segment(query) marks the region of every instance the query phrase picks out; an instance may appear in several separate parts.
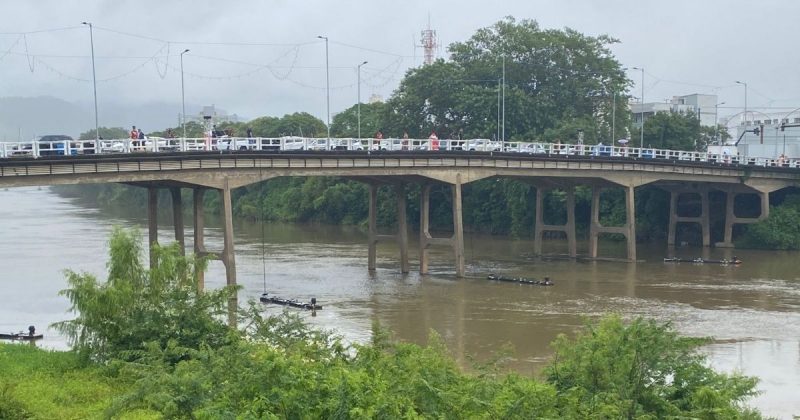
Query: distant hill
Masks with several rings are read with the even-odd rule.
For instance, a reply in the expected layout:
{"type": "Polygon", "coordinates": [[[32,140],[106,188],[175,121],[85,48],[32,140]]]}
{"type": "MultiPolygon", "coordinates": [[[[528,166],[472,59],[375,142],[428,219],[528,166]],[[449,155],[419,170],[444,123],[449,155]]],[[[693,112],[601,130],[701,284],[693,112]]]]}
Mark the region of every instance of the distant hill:
{"type": "MultiPolygon", "coordinates": [[[[77,138],[79,134],[94,128],[94,103],[75,103],[49,96],[38,97],[8,97],[0,98],[0,141],[16,141],[21,134],[23,140],[29,140],[36,136],[47,134],[66,134],[77,138]]],[[[140,127],[146,132],[157,131],[177,126],[180,104],[157,102],[138,104],[104,103],[100,102],[99,115],[99,125],[107,127],[120,127],[127,128],[133,125],[140,127]]],[[[187,114],[199,112],[202,107],[187,104],[187,114]]]]}

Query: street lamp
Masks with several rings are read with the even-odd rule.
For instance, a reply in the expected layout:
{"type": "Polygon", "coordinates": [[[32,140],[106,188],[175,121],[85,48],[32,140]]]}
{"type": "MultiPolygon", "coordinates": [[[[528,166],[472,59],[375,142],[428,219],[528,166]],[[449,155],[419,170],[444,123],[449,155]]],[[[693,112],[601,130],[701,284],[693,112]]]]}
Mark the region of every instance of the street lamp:
{"type": "Polygon", "coordinates": [[[358,94],[357,103],[357,112],[358,138],[361,139],[361,132],[360,109],[360,68],[369,62],[365,61],[357,66],[357,96],[358,94]]]}
{"type": "Polygon", "coordinates": [[[644,121],[644,75],[645,69],[638,67],[632,67],[632,69],[641,71],[641,124],[642,122],[640,133],[640,148],[644,147],[643,146],[644,121]]]}
{"type": "Polygon", "coordinates": [[[317,36],[317,38],[325,40],[326,62],[326,90],[327,112],[327,131],[328,145],[330,148],[330,95],[329,72],[329,58],[328,41],[328,37],[322,36],[317,36]]]}
{"type": "Polygon", "coordinates": [[[185,140],[186,136],[185,115],[185,96],[184,81],[183,58],[184,54],[190,51],[189,49],[185,49],[184,51],[180,53],[180,58],[181,80],[181,84],[182,106],[182,119],[183,137],[185,140]]]}
{"type": "Polygon", "coordinates": [[[746,130],[747,122],[747,83],[745,82],[739,81],[735,81],[735,83],[740,84],[744,86],[744,122],[745,128],[746,130]]]}
{"type": "Polygon", "coordinates": [[[95,59],[93,43],[93,27],[91,22],[85,22],[85,21],[81,24],[87,25],[90,31],[90,35],[91,55],[92,59],[93,81],[94,102],[95,116],[95,151],[99,153],[99,133],[98,112],[97,99],[96,82],[95,59]]]}
{"type": "Polygon", "coordinates": [[[719,140],[718,133],[718,106],[726,104],[726,102],[715,103],[715,130],[714,134],[715,140],[718,145],[721,145],[719,140]]]}

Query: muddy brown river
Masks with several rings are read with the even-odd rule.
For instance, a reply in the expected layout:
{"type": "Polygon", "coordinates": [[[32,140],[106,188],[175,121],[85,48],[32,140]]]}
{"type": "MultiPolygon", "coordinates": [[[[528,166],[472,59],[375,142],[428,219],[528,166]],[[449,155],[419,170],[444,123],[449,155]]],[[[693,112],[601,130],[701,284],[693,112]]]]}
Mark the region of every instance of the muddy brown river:
{"type": "MultiPolygon", "coordinates": [[[[638,245],[639,264],[531,258],[533,242],[466,234],[467,279],[453,277],[452,255],[448,248],[433,248],[429,275],[400,274],[396,247],[391,243],[379,243],[377,271],[371,275],[367,270],[366,233],[355,227],[235,223],[238,282],[244,287],[239,299],[257,298],[265,289],[278,296],[306,300],[315,296],[325,309],[315,314],[300,312],[311,324],[336,331],[350,341],[367,341],[375,319],[401,340],[424,344],[431,329],[441,334],[455,359],[468,368],[473,360],[484,360],[508,343],[516,350],[508,367],[524,374],[536,374],[550,356],[549,343],[560,333],[571,333],[586,320],[614,311],[626,317],[643,316],[671,322],[686,336],[714,336],[714,343],[703,348],[715,368],[759,376],[762,394],[749,402],[766,414],[787,419],[800,410],[800,252],[729,250],[684,247],[669,251],[664,244],[638,245]],[[663,256],[730,258],[735,254],[745,262],[740,267],[662,262],[663,256]],[[553,288],[486,281],[487,273],[540,278],[547,275],[556,282],[553,288]]],[[[104,211],[82,206],[45,188],[19,188],[0,191],[0,289],[5,299],[0,308],[0,331],[18,331],[32,324],[47,335],[38,345],[58,349],[68,348],[64,338],[46,326],[69,317],[67,300],[56,293],[65,287],[64,269],[92,272],[104,279],[108,236],[114,225],[140,228],[146,235],[146,215],[104,211]]],[[[207,221],[206,243],[209,250],[222,249],[222,233],[213,219],[207,221]]],[[[206,277],[207,287],[221,287],[225,282],[222,263],[212,262],[206,277]]],[[[624,245],[601,241],[601,254],[624,257],[624,245]]],[[[561,241],[546,241],[545,252],[562,254],[567,248],[561,241]]],[[[165,213],[159,235],[163,242],[174,237],[165,213]]],[[[412,270],[416,261],[415,235],[410,233],[412,270]]],[[[279,313],[283,307],[267,306],[264,310],[279,313]]],[[[191,239],[191,226],[187,226],[186,238],[191,239]]],[[[579,253],[587,244],[579,242],[579,253]]]]}

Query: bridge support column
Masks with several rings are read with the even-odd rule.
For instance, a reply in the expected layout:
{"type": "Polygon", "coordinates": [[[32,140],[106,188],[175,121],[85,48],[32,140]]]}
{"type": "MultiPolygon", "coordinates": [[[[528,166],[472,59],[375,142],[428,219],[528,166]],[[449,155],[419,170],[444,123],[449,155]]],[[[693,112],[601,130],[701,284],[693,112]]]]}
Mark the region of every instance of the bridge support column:
{"type": "Polygon", "coordinates": [[[408,254],[408,241],[407,220],[406,209],[407,205],[406,200],[406,184],[398,184],[395,188],[397,203],[397,210],[398,226],[397,239],[400,252],[400,257],[401,273],[408,273],[410,269],[408,254]]]}
{"type": "MultiPolygon", "coordinates": [[[[204,243],[204,212],[203,199],[205,192],[205,188],[193,188],[193,217],[194,253],[196,258],[201,258],[206,256],[207,254],[204,243]]],[[[204,289],[204,272],[198,269],[196,272],[198,290],[201,291],[204,289]]]]}
{"type": "MultiPolygon", "coordinates": [[[[237,283],[236,276],[233,227],[232,218],[232,207],[231,190],[226,178],[223,189],[220,192],[222,200],[222,204],[224,223],[224,247],[222,253],[221,258],[226,270],[226,285],[235,287],[237,283]]],[[[229,326],[233,328],[237,327],[238,291],[229,298],[228,305],[228,316],[229,326]]]]}
{"type": "Polygon", "coordinates": [[[170,189],[172,199],[173,219],[174,223],[175,239],[180,246],[181,255],[185,255],[185,239],[184,228],[183,213],[181,191],[180,187],[174,187],[170,189]]]}
{"type": "Polygon", "coordinates": [[[421,189],[420,202],[420,273],[425,275],[428,271],[429,258],[428,249],[431,245],[447,245],[452,247],[454,251],[456,275],[456,277],[465,277],[464,239],[463,234],[462,202],[461,185],[461,177],[459,173],[456,177],[456,183],[451,186],[452,190],[453,210],[453,220],[454,234],[449,238],[436,238],[432,237],[429,230],[430,200],[431,184],[423,184],[421,189]]]}
{"type": "Polygon", "coordinates": [[[406,213],[406,193],[405,184],[399,184],[395,185],[395,190],[397,205],[398,228],[396,235],[379,235],[377,231],[377,196],[378,184],[371,183],[369,186],[369,211],[368,222],[369,226],[368,237],[368,268],[370,272],[376,270],[377,243],[381,240],[396,240],[400,253],[400,264],[402,273],[409,273],[407,220],[406,213]]]}
{"type": "Polygon", "coordinates": [[[377,209],[377,193],[378,185],[374,184],[369,184],[369,197],[368,220],[368,271],[376,271],[377,237],[377,223],[376,219],[377,209]]]}
{"type": "Polygon", "coordinates": [[[596,186],[592,186],[592,194],[590,210],[589,243],[589,256],[592,258],[596,258],[598,254],[598,239],[600,231],[602,227],[599,222],[599,201],[601,188],[596,186]]]}
{"type": "Polygon", "coordinates": [[[627,216],[626,227],[627,249],[628,261],[635,262],[637,258],[636,253],[635,205],[634,186],[626,186],[626,210],[627,216]]]}
{"type": "Polygon", "coordinates": [[[566,204],[567,222],[563,225],[547,225],[544,223],[543,204],[543,199],[544,195],[548,190],[537,186],[536,199],[536,215],[534,237],[534,252],[537,256],[542,254],[543,233],[546,231],[559,231],[565,233],[568,243],[568,250],[569,256],[573,258],[577,257],[577,251],[575,225],[575,203],[574,186],[571,186],[566,189],[566,204]]]}
{"type": "Polygon", "coordinates": [[[731,248],[734,247],[732,236],[733,228],[734,224],[746,224],[758,222],[769,216],[769,192],[758,192],[760,197],[761,211],[759,216],[755,218],[740,218],[735,216],[735,198],[739,193],[735,192],[731,189],[726,191],[726,212],[724,234],[723,242],[717,242],[714,246],[731,248]]]}
{"type": "Polygon", "coordinates": [[[452,185],[452,202],[454,233],[452,237],[456,268],[456,276],[462,278],[465,276],[464,240],[463,233],[462,202],[461,175],[457,173],[456,180],[456,184],[452,185]]]}
{"type": "Polygon", "coordinates": [[[670,216],[668,236],[668,246],[674,246],[676,238],[676,232],[677,224],[682,222],[689,223],[700,223],[702,232],[702,244],[705,248],[711,245],[710,234],[710,219],[709,190],[703,189],[698,192],[701,202],[701,213],[699,217],[679,216],[677,205],[682,191],[670,190],[670,216]]]}
{"type": "Polygon", "coordinates": [[[598,254],[598,238],[601,233],[613,233],[625,235],[627,244],[627,259],[632,262],[636,261],[636,250],[635,215],[634,186],[625,186],[626,222],[623,226],[610,227],[602,226],[599,221],[600,195],[602,188],[593,185],[592,192],[591,211],[589,241],[589,254],[591,258],[597,258],[598,254]]]}
{"type": "Polygon", "coordinates": [[[147,187],[148,193],[148,244],[150,269],[154,269],[156,263],[153,251],[153,247],[158,244],[158,187],[150,186],[147,187]]]}

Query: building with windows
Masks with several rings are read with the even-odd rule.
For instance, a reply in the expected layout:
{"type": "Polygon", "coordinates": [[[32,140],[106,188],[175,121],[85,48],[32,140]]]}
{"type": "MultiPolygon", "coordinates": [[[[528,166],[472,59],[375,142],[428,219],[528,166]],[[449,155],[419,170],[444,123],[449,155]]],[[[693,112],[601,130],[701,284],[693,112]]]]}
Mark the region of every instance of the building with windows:
{"type": "Polygon", "coordinates": [[[630,103],[634,126],[641,127],[643,118],[646,119],[653,116],[657,112],[693,113],[700,120],[700,124],[704,126],[714,126],[716,122],[717,112],[717,95],[698,94],[694,94],[679,96],[675,96],[670,100],[664,102],[634,103],[630,103]]]}
{"type": "Polygon", "coordinates": [[[747,118],[745,118],[736,125],[735,138],[731,139],[734,143],[738,140],[738,152],[749,157],[758,157],[777,158],[782,155],[788,159],[800,159],[800,111],[763,113],[758,111],[748,111],[747,118]]]}

